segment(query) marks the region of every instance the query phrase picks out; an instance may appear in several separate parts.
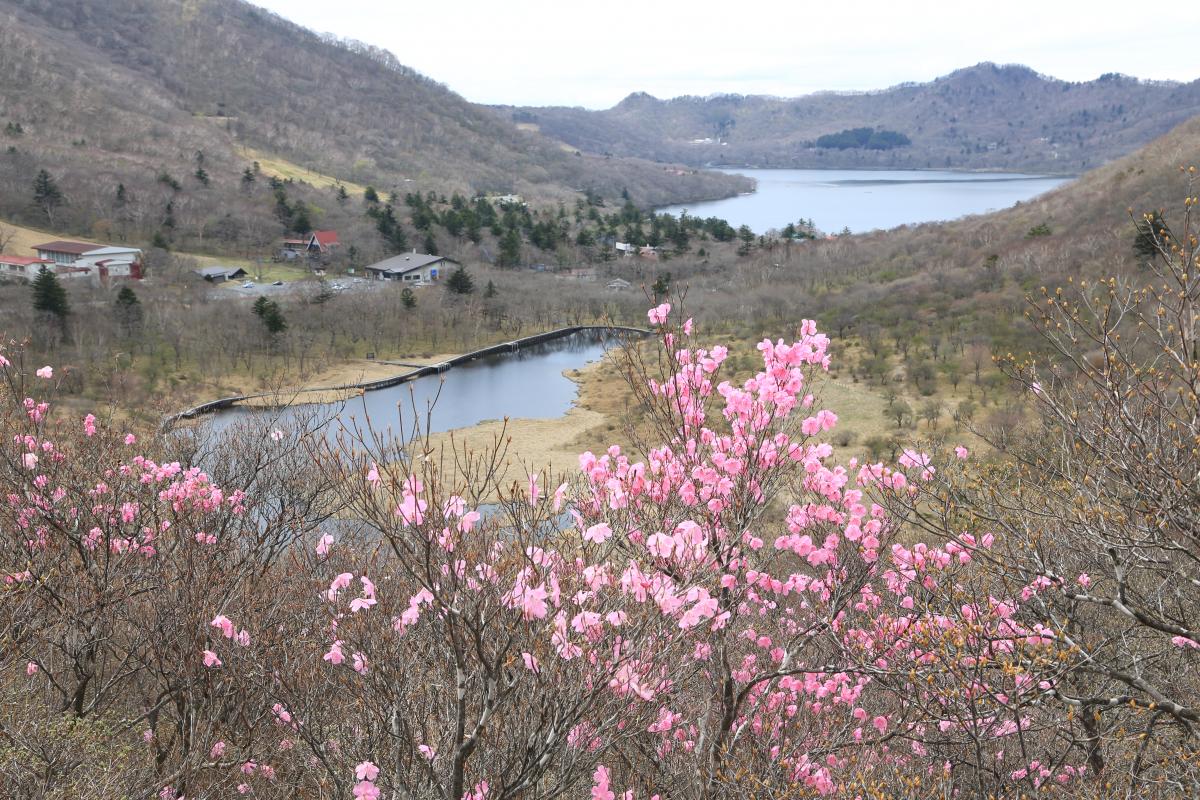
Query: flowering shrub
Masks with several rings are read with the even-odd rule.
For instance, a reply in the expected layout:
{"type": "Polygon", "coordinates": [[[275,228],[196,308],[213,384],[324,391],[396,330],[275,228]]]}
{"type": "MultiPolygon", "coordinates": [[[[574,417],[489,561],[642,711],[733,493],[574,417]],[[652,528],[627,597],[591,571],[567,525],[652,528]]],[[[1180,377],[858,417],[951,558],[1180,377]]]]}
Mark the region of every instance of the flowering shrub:
{"type": "Polygon", "coordinates": [[[894,466],[838,461],[826,437],[839,420],[816,400],[815,377],[830,366],[829,341],[806,320],[794,342],[760,342],[761,369],[738,385],[725,377],[726,348],[696,343],[692,324],[665,302],[649,312],[661,353],[656,363],[629,347],[625,366],[659,440],[631,455],[616,447],[580,456],[577,476],[536,473],[514,486],[497,478],[502,453],[381,453],[347,436],[336,453],[292,431],[248,432],[240,443],[215,445],[220,478],[197,468],[205,454],[179,462],[138,452],[138,443],[91,415],[76,423],[24,385],[21,367],[6,363],[1,572],[5,576],[0,673],[9,702],[0,769],[30,788],[42,773],[92,769],[47,760],[39,714],[102,720],[108,737],[144,754],[119,768],[130,794],[445,798],[803,796],[911,796],[1076,790],[1090,780],[1086,748],[1057,703],[1072,680],[1063,633],[1036,613],[1062,583],[1045,573],[1008,585],[981,569],[1002,546],[989,531],[942,525],[932,545],[912,539],[932,486],[967,469],[971,459],[907,450],[894,466]]]}

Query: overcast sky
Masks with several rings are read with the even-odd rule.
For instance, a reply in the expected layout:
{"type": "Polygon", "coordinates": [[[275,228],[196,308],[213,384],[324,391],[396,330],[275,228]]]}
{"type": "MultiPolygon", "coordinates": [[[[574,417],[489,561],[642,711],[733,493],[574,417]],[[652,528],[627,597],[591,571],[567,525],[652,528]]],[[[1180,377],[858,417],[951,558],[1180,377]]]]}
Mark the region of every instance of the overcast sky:
{"type": "Polygon", "coordinates": [[[608,108],[633,91],[645,91],[660,98],[721,93],[800,95],[816,91],[877,89],[907,81],[925,81],[981,61],[1025,64],[1045,74],[1068,80],[1091,80],[1108,71],[1145,78],[1190,81],[1200,77],[1195,31],[1200,23],[1200,2],[1165,0],[1155,3],[1043,0],[941,0],[934,2],[879,0],[824,2],[745,0],[676,2],[660,0],[452,0],[252,0],[306,27],[390,49],[400,60],[474,102],[522,105],[580,105],[591,108],[608,108]]]}

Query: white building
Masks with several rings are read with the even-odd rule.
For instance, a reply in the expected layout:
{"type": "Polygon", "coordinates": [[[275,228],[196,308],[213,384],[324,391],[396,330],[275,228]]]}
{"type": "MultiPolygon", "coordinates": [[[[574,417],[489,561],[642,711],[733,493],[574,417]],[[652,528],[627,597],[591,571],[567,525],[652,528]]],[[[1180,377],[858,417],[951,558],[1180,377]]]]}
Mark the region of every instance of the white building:
{"type": "Polygon", "coordinates": [[[53,263],[55,273],[61,277],[89,277],[105,280],[112,277],[140,279],[142,275],[142,251],[137,248],[99,245],[91,243],[62,240],[56,240],[33,246],[39,258],[53,263]]]}
{"type": "Polygon", "coordinates": [[[32,280],[38,273],[42,267],[54,269],[54,262],[45,259],[11,255],[0,255],[0,280],[11,279],[32,280]]]}

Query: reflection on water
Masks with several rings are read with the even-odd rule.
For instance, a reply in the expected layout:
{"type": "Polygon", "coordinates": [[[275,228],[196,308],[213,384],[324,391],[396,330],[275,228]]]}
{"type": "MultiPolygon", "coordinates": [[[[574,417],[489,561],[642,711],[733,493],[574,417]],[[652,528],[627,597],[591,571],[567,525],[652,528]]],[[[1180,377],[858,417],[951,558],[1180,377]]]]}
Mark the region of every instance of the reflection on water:
{"type": "Polygon", "coordinates": [[[586,330],[510,352],[483,357],[442,372],[385,389],[372,391],[339,403],[268,409],[237,407],[214,414],[209,430],[217,432],[233,424],[247,424],[324,430],[332,440],[344,426],[346,430],[365,429],[368,419],[378,445],[410,438],[417,422],[422,431],[437,432],[472,426],[486,420],[504,418],[557,418],[571,408],[577,396],[577,385],[563,374],[599,359],[609,347],[619,346],[620,336],[600,330],[586,330]]]}
{"type": "Polygon", "coordinates": [[[721,171],[746,175],[757,180],[757,192],[727,199],[659,209],[674,215],[685,209],[692,216],[725,218],[734,228],[746,224],[759,235],[771,229],[777,230],[801,218],[812,219],[820,230],[834,234],[848,227],[853,233],[892,228],[900,225],[956,219],[963,216],[1007,208],[1061,185],[1067,178],[1010,173],[979,173],[926,170],[827,170],[727,169],[721,171]]]}

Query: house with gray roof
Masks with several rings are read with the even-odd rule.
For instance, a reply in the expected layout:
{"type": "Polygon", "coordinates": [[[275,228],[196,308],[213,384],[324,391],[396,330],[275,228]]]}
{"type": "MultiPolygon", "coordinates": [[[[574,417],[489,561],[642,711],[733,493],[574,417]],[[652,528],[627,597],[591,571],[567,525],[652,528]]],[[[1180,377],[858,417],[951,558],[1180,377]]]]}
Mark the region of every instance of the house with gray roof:
{"type": "Polygon", "coordinates": [[[396,255],[365,267],[365,273],[369,279],[397,281],[412,285],[422,285],[438,282],[450,263],[458,266],[458,261],[442,256],[414,252],[396,255]]]}
{"type": "Polygon", "coordinates": [[[192,270],[193,273],[207,281],[214,283],[219,283],[229,280],[236,280],[246,277],[247,273],[244,269],[234,266],[209,266],[192,270]]]}

